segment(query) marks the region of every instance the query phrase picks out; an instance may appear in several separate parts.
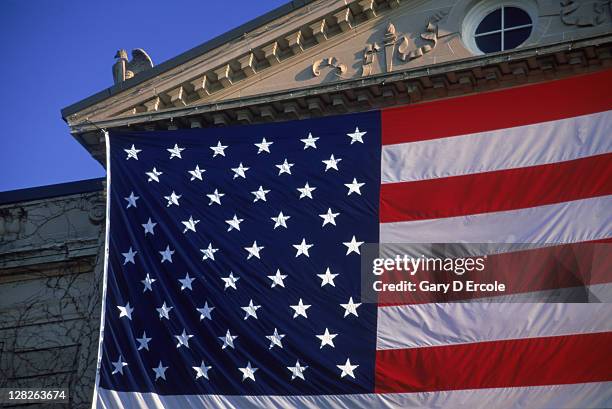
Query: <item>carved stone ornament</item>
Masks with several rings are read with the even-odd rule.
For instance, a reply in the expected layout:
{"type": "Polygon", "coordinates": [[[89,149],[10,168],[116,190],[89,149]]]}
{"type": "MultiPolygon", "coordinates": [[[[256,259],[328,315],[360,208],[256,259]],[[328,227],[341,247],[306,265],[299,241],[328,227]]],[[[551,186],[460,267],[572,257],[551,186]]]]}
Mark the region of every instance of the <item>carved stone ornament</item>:
{"type": "MultiPolygon", "coordinates": [[[[567,25],[574,25],[579,27],[596,26],[602,23],[605,19],[604,6],[606,2],[600,1],[592,4],[592,8],[588,8],[582,7],[582,5],[574,0],[561,0],[560,4],[561,6],[560,16],[563,23],[567,25]]],[[[610,2],[612,8],[612,1],[611,3],[610,2]]]]}
{"type": "Polygon", "coordinates": [[[105,203],[100,201],[92,202],[89,209],[88,214],[89,219],[92,224],[97,225],[101,223],[105,220],[106,212],[106,207],[105,203]]]}
{"type": "Polygon", "coordinates": [[[397,36],[395,26],[391,23],[390,23],[385,34],[384,39],[385,52],[386,72],[391,72],[393,68],[393,57],[397,36]]]}
{"type": "Polygon", "coordinates": [[[137,74],[153,67],[153,62],[146,52],[142,49],[139,48],[132,50],[132,60],[128,60],[127,51],[123,49],[117,51],[115,57],[117,60],[113,66],[113,76],[115,84],[122,82],[137,75],[137,74]]]}
{"type": "Polygon", "coordinates": [[[398,48],[398,55],[401,61],[409,61],[421,57],[425,54],[432,51],[436,47],[438,39],[438,22],[445,17],[446,13],[440,12],[433,15],[428,22],[426,27],[426,31],[420,34],[420,37],[424,40],[431,42],[431,44],[426,44],[416,48],[411,48],[410,41],[407,35],[403,35],[398,48]]]}
{"type": "Polygon", "coordinates": [[[376,42],[372,44],[368,44],[365,48],[363,53],[362,68],[362,72],[361,76],[367,76],[371,75],[373,70],[376,59],[376,53],[381,49],[376,42]]]}
{"type": "Polygon", "coordinates": [[[342,63],[335,57],[329,57],[317,60],[312,64],[312,72],[315,77],[319,77],[321,73],[320,68],[328,66],[333,68],[335,73],[338,77],[342,77],[346,73],[348,69],[346,65],[342,63]]]}
{"type": "Polygon", "coordinates": [[[27,212],[22,208],[17,208],[13,209],[0,209],[0,242],[17,240],[22,232],[27,216],[27,212]]]}

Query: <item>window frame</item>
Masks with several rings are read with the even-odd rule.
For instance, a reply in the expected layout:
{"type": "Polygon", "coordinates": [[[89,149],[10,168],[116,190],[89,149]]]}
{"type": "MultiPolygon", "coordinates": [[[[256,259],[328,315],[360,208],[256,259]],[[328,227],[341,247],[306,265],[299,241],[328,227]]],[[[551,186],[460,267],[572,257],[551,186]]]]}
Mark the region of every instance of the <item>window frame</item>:
{"type": "MultiPolygon", "coordinates": [[[[530,1],[505,1],[501,2],[493,0],[487,0],[479,3],[472,8],[466,15],[463,21],[462,28],[462,35],[463,41],[467,48],[475,55],[481,55],[488,54],[480,50],[476,43],[476,37],[490,34],[501,33],[501,46],[504,47],[504,33],[507,31],[516,30],[527,27],[531,27],[531,32],[527,39],[517,47],[510,49],[511,50],[519,48],[524,44],[530,41],[535,32],[536,28],[538,13],[536,5],[530,1]],[[504,7],[514,7],[522,10],[528,14],[532,22],[531,25],[521,25],[507,29],[501,28],[476,35],[476,29],[485,17],[497,9],[502,8],[501,25],[502,28],[504,24],[504,7]]],[[[510,50],[501,50],[500,52],[510,50]]]]}

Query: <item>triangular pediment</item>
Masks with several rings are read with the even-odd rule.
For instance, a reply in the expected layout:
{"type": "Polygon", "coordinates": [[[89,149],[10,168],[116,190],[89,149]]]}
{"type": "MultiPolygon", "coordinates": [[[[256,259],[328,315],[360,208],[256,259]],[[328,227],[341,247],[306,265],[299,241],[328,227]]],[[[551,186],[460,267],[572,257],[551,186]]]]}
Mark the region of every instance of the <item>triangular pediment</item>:
{"type": "Polygon", "coordinates": [[[470,55],[455,36],[441,25],[453,2],[437,2],[434,10],[427,1],[412,2],[396,0],[360,0],[351,2],[322,0],[309,3],[189,60],[123,90],[66,117],[71,126],[85,120],[92,122],[220,101],[255,95],[314,86],[373,75],[441,61],[445,58],[462,58],[470,55]]]}
{"type": "MultiPolygon", "coordinates": [[[[240,122],[250,122],[250,106],[276,103],[271,96],[284,95],[282,106],[257,109],[256,113],[260,118],[273,119],[275,110],[290,115],[304,109],[316,114],[322,101],[331,107],[343,106],[347,96],[352,104],[373,105],[370,100],[380,98],[396,101],[400,93],[411,101],[420,100],[423,87],[441,97],[451,90],[496,84],[509,75],[523,78],[531,68],[543,72],[566,61],[557,54],[554,61],[534,62],[546,51],[535,47],[558,44],[567,37],[573,42],[568,50],[606,43],[605,35],[609,35],[612,21],[584,6],[570,8],[541,1],[526,2],[522,5],[531,12],[533,28],[528,38],[518,49],[484,55],[475,49],[464,29],[473,20],[470,16],[493,1],[453,0],[296,0],[156,67],[147,69],[148,57],[139,50],[129,62],[122,56],[126,68],[134,68],[129,76],[114,75],[123,82],[63,110],[62,114],[75,134],[88,127],[128,125],[150,121],[154,117],[168,121],[171,128],[174,117],[199,115],[198,109],[208,112],[214,125],[226,124],[225,113],[215,111],[218,103],[228,109],[245,109],[230,119],[240,122]],[[521,49],[532,49],[531,61],[518,61],[529,56],[524,53],[517,59],[521,49]],[[395,87],[384,86],[388,77],[395,87]],[[585,44],[575,42],[584,38],[585,44]]],[[[574,65],[583,59],[572,56],[574,65]]],[[[199,126],[196,120],[191,126],[199,126]]]]}

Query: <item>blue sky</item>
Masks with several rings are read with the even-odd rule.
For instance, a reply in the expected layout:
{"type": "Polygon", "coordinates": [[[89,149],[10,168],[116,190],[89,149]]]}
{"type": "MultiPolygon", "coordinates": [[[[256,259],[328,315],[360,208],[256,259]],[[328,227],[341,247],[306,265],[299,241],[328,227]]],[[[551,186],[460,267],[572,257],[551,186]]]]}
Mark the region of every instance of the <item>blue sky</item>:
{"type": "Polygon", "coordinates": [[[228,2],[205,0],[109,0],[99,1],[61,0],[0,0],[0,37],[2,41],[2,62],[0,66],[0,77],[3,101],[0,111],[0,191],[10,190],[104,176],[104,170],[72,137],[60,113],[61,108],[78,101],[112,85],[112,66],[117,49],[144,48],[158,64],[283,4],[288,0],[235,0],[228,2]]]}

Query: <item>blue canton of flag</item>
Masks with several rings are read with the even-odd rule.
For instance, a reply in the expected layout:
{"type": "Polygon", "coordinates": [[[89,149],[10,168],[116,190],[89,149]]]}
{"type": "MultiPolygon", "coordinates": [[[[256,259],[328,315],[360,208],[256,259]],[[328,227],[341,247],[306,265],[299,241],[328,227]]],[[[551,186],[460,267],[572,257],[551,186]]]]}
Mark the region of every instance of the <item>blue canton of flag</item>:
{"type": "Polygon", "coordinates": [[[376,305],[360,304],[360,251],[362,244],[379,242],[378,206],[380,183],[380,113],[374,112],[337,117],[230,128],[110,133],[109,222],[105,302],[98,390],[166,395],[315,395],[373,393],[376,332],[376,305]]]}

